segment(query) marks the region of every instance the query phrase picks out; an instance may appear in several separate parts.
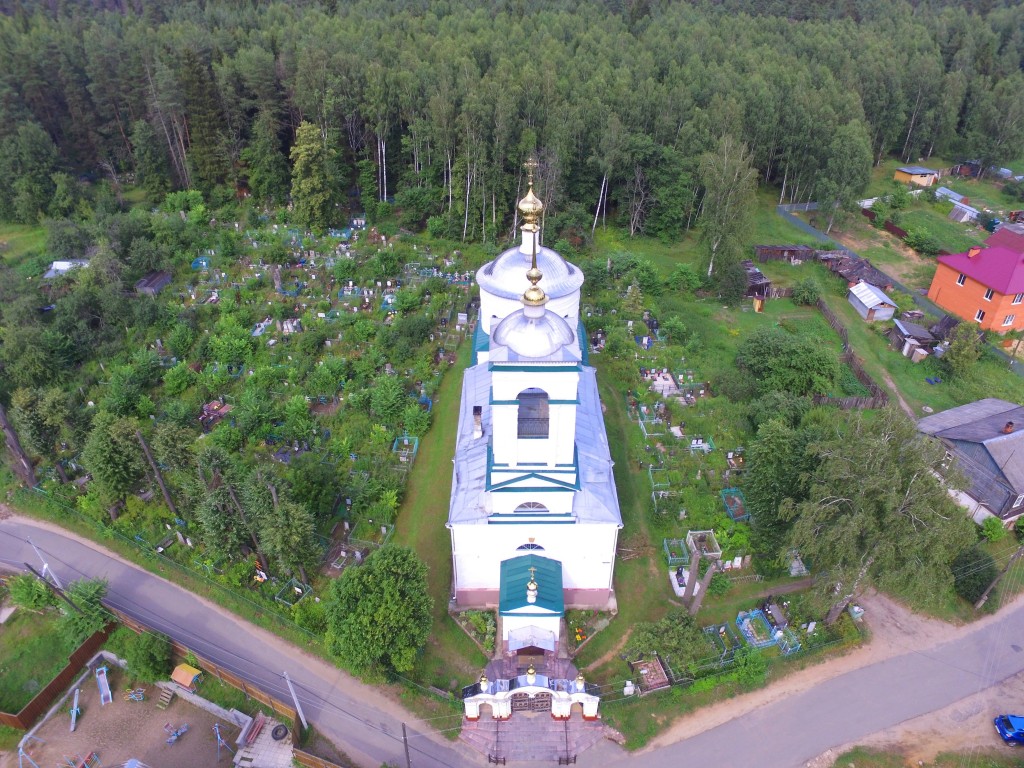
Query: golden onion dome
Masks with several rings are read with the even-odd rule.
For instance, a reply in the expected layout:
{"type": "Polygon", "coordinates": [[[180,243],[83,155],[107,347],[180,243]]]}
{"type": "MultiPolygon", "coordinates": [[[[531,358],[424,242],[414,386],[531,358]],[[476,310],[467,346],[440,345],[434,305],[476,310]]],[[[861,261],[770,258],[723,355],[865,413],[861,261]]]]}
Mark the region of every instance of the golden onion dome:
{"type": "Polygon", "coordinates": [[[544,207],[542,202],[535,195],[531,184],[527,194],[518,204],[518,208],[528,223],[533,223],[538,219],[544,207]]]}

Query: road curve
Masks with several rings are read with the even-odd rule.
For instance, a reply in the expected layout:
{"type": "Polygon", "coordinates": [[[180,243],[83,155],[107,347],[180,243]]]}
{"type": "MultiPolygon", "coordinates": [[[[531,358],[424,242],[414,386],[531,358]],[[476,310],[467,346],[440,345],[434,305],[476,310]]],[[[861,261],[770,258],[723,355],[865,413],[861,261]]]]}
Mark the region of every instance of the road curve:
{"type": "MultiPolygon", "coordinates": [[[[15,567],[38,561],[26,540],[30,535],[60,579],[103,578],[109,582],[109,601],[115,607],[174,638],[285,701],[290,698],[280,674],[285,669],[296,684],[306,716],[362,766],[376,768],[385,762],[406,765],[401,735],[403,719],[408,722],[412,765],[416,768],[459,768],[485,764],[483,757],[430,733],[430,726],[405,713],[372,688],[254,626],[237,618],[171,583],[120,560],[90,544],[33,521],[15,518],[0,521],[0,563],[15,567]]],[[[674,768],[681,765],[713,765],[719,768],[797,768],[830,748],[852,742],[912,718],[935,711],[1024,671],[1024,604],[1018,604],[982,629],[967,628],[951,642],[898,656],[837,677],[678,743],[633,755],[608,742],[579,756],[579,765],[606,768],[674,768]]]]}

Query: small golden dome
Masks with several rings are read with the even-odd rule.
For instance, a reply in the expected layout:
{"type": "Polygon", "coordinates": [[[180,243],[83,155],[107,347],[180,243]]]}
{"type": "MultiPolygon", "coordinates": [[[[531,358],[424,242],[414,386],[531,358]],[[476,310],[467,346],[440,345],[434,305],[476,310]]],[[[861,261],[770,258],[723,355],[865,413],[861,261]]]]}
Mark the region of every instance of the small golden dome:
{"type": "Polygon", "coordinates": [[[535,222],[543,210],[543,203],[535,195],[531,183],[527,195],[519,202],[518,207],[520,211],[528,223],[535,222]]]}
{"type": "Polygon", "coordinates": [[[528,288],[524,293],[522,302],[530,306],[543,306],[547,301],[547,297],[544,291],[538,286],[535,285],[528,288]]]}

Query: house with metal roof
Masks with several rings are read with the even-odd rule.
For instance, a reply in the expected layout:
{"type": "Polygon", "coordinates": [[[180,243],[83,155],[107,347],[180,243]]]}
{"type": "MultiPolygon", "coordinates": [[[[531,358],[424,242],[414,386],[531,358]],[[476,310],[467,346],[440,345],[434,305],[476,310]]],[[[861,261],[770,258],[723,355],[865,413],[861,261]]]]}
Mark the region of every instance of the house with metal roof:
{"type": "Polygon", "coordinates": [[[90,262],[86,259],[72,259],[68,260],[57,260],[52,262],[50,268],[44,273],[43,278],[49,280],[69,272],[75,269],[88,267],[90,262]]]}
{"type": "Polygon", "coordinates": [[[921,166],[910,165],[897,168],[894,174],[894,180],[900,183],[905,183],[923,187],[931,186],[939,179],[940,175],[938,171],[921,166]]]}
{"type": "Polygon", "coordinates": [[[162,289],[172,282],[172,276],[169,272],[163,271],[151,271],[135,283],[135,290],[137,294],[154,297],[160,293],[162,289]]]}
{"type": "Polygon", "coordinates": [[[847,299],[865,321],[872,322],[892,319],[897,307],[892,299],[887,296],[879,287],[866,282],[860,282],[850,287],[847,299]]]}
{"type": "Polygon", "coordinates": [[[942,442],[947,452],[948,464],[966,478],[966,487],[951,492],[971,513],[977,523],[992,515],[1006,522],[1014,520],[1024,512],[1024,406],[994,398],[987,398],[924,417],[918,423],[918,430],[942,442]]]}
{"type": "Polygon", "coordinates": [[[944,310],[966,321],[977,323],[980,330],[987,330],[999,333],[1024,328],[1024,255],[1003,246],[994,246],[986,248],[974,247],[963,253],[939,256],[935,273],[928,291],[928,298],[944,310]]]}
{"type": "Polygon", "coordinates": [[[985,242],[987,247],[1002,247],[1020,254],[1024,257],[1024,223],[1005,223],[998,227],[994,233],[987,238],[985,242]]]}
{"type": "Polygon", "coordinates": [[[955,203],[967,202],[967,198],[964,196],[944,186],[939,186],[935,191],[935,195],[937,199],[945,199],[955,203]]]}

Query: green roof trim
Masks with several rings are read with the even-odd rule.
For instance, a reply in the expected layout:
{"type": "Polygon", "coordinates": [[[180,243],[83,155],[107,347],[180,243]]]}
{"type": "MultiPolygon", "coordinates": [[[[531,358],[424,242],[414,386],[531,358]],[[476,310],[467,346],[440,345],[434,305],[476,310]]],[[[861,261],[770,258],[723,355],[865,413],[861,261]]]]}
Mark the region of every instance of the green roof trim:
{"type": "Polygon", "coordinates": [[[500,567],[499,611],[501,615],[564,615],[564,600],[561,562],[533,554],[529,554],[502,561],[500,567]],[[534,578],[538,586],[538,596],[534,603],[527,602],[527,585],[531,578],[530,568],[534,568],[534,578]],[[519,614],[514,611],[533,608],[529,614],[519,614]],[[533,613],[534,609],[547,613],[533,613]]]}
{"type": "Polygon", "coordinates": [[[482,330],[482,324],[478,322],[474,331],[472,352],[471,367],[478,364],[479,353],[485,351],[489,351],[489,336],[482,330]]]}
{"type": "Polygon", "coordinates": [[[536,372],[578,372],[582,369],[580,364],[545,364],[541,363],[527,364],[512,364],[499,361],[495,362],[488,362],[488,370],[493,371],[536,372]]]}

